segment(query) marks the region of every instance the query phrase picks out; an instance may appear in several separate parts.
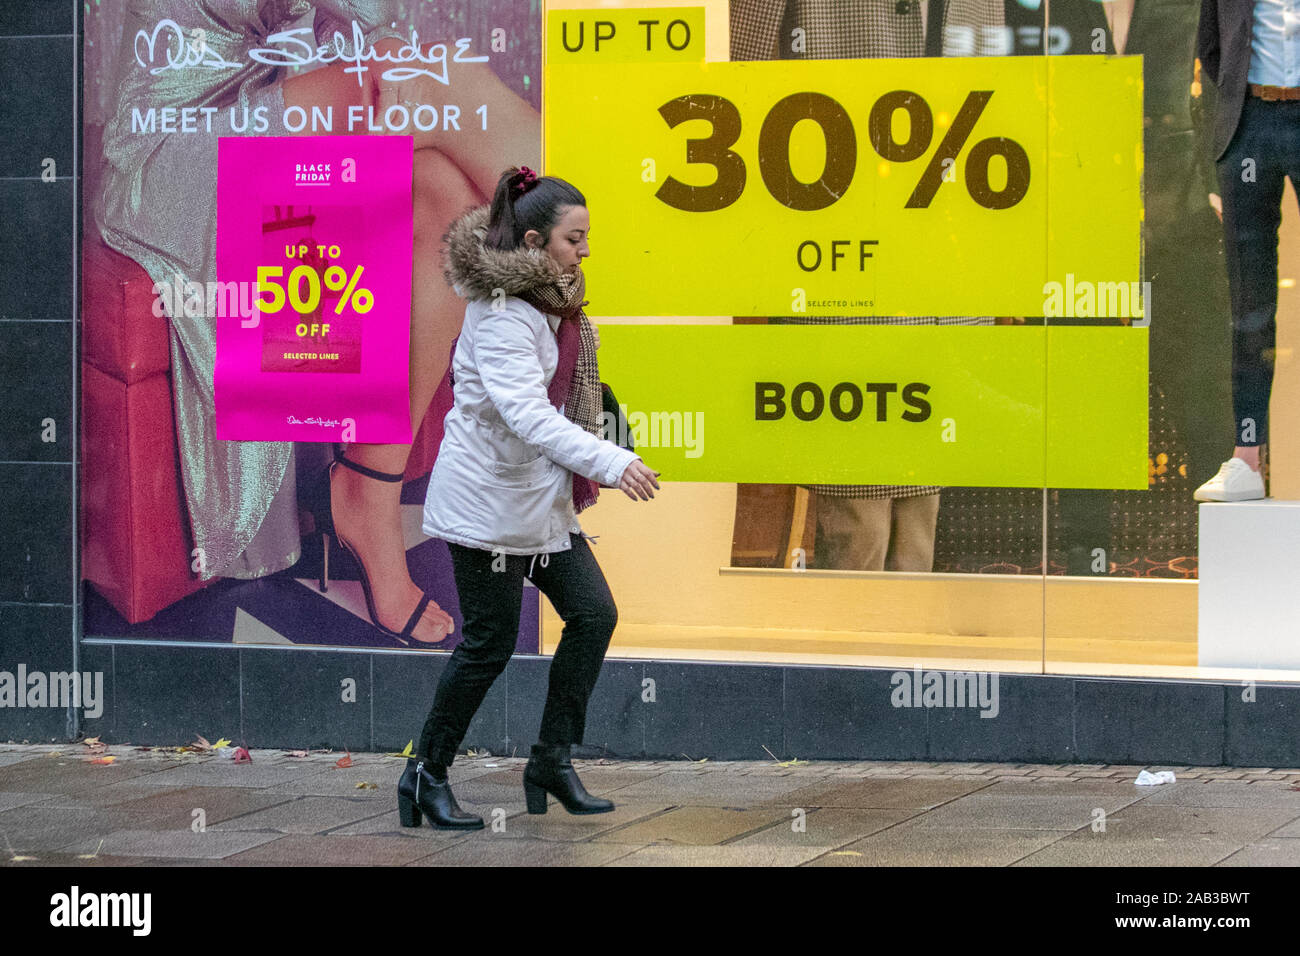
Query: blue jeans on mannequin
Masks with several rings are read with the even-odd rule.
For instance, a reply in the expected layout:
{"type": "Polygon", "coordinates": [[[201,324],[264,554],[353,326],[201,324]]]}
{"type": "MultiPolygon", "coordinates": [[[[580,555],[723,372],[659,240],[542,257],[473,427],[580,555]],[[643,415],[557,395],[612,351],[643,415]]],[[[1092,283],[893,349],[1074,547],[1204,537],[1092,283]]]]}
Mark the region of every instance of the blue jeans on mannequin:
{"type": "Polygon", "coordinates": [[[1265,101],[1248,94],[1236,134],[1217,167],[1222,197],[1226,263],[1229,281],[1233,327],[1233,399],[1237,433],[1233,443],[1242,448],[1267,443],[1269,403],[1274,365],[1278,279],[1278,237],[1285,178],[1300,190],[1300,101],[1265,101]]]}
{"type": "Polygon", "coordinates": [[[449,543],[463,620],[463,641],[456,647],[442,675],[416,753],[431,764],[450,766],[472,719],[493,682],[504,669],[516,646],[524,577],[528,577],[552,603],[565,625],[549,672],[549,685],[539,735],[541,745],[569,745],[583,741],[587,705],[617,621],[617,610],[603,574],[585,538],[571,532],[571,549],[533,557],[501,554],[449,543]]]}

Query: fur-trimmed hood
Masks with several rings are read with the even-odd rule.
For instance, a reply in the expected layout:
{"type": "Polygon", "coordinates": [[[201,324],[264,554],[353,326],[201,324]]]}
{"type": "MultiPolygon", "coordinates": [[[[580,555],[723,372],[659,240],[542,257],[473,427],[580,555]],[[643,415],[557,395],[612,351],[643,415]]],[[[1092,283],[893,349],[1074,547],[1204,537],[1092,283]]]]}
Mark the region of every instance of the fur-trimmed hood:
{"type": "Polygon", "coordinates": [[[482,206],[467,212],[452,223],[445,237],[444,276],[459,294],[469,299],[491,298],[500,290],[507,295],[517,295],[538,286],[554,283],[562,272],[549,256],[530,252],[523,248],[507,251],[486,248],[484,244],[489,218],[489,206],[482,206]]]}

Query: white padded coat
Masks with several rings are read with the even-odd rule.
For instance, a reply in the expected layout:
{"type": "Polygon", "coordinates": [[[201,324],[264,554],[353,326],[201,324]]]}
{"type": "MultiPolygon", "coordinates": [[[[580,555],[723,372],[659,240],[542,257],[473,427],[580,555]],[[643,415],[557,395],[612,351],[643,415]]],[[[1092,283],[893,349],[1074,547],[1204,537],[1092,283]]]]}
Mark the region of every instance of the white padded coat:
{"type": "Polygon", "coordinates": [[[517,296],[470,300],[453,358],[454,404],[445,419],[445,434],[428,484],[422,528],[427,535],[471,547],[511,554],[533,555],[570,549],[569,533],[582,533],[572,503],[572,472],[576,472],[605,485],[616,486],[629,464],[640,457],[571,423],[548,399],[547,388],[558,365],[557,318],[547,316],[517,296]]]}

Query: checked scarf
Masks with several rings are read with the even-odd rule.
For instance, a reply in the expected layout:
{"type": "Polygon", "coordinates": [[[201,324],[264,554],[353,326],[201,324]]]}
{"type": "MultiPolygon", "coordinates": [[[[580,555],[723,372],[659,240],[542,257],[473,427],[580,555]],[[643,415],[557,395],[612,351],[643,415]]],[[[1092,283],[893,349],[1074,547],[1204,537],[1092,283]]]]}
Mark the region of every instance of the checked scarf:
{"type": "MultiPolygon", "coordinates": [[[[548,389],[548,399],[557,409],[562,407],[566,418],[593,434],[603,438],[603,408],[594,334],[589,320],[583,311],[585,287],[585,278],[580,268],[575,274],[559,274],[554,283],[535,286],[518,296],[545,314],[557,315],[561,320],[556,333],[559,352],[557,367],[548,389]]],[[[598,495],[598,485],[584,476],[573,473],[573,501],[576,514],[594,503],[598,495]]]]}

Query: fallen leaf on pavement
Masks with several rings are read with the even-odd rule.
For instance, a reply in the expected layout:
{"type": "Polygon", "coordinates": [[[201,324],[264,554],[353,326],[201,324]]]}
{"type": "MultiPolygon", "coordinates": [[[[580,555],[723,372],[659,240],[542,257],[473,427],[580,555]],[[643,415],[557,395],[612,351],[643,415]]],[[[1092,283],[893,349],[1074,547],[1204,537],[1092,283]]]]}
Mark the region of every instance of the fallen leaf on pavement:
{"type": "Polygon", "coordinates": [[[404,758],[412,758],[415,756],[413,752],[413,740],[410,740],[403,751],[399,753],[389,753],[385,756],[404,758]]]}
{"type": "Polygon", "coordinates": [[[93,764],[106,765],[112,764],[117,758],[114,756],[102,756],[94,758],[89,762],[93,764]]]}
{"type": "Polygon", "coordinates": [[[356,789],[378,789],[378,785],[374,783],[366,782],[358,782],[356,785],[356,789]]]}
{"type": "Polygon", "coordinates": [[[353,762],[349,751],[345,756],[336,761],[335,768],[345,769],[351,767],[353,762]]]}
{"type": "Polygon", "coordinates": [[[234,761],[237,764],[253,762],[251,756],[246,748],[240,747],[235,750],[234,761]]]}
{"type": "Polygon", "coordinates": [[[309,752],[305,750],[297,750],[293,751],[286,751],[285,756],[293,758],[303,758],[307,757],[309,752]]]}

